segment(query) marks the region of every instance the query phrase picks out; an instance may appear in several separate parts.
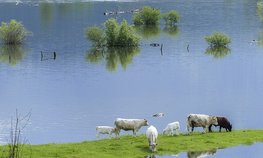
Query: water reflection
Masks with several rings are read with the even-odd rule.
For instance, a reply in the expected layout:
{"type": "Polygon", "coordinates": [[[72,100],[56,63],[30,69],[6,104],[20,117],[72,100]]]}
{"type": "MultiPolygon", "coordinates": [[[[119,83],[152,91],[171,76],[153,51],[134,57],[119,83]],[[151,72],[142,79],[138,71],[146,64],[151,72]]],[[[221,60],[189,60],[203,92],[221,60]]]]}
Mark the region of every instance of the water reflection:
{"type": "Polygon", "coordinates": [[[202,151],[188,152],[187,155],[188,158],[200,158],[203,157],[201,158],[211,156],[215,154],[216,153],[216,149],[212,149],[214,150],[204,151],[202,151]]]}
{"type": "MultiPolygon", "coordinates": [[[[60,17],[65,16],[69,16],[66,14],[72,13],[77,14],[82,11],[90,11],[90,8],[92,8],[92,3],[82,3],[78,2],[70,3],[65,3],[55,4],[47,2],[42,2],[44,3],[39,3],[40,15],[41,21],[48,25],[52,23],[54,18],[55,13],[57,13],[60,17]]],[[[90,13],[85,15],[88,17],[92,15],[91,13],[90,13]]]]}
{"type": "Polygon", "coordinates": [[[144,156],[144,158],[156,158],[156,156],[154,155],[148,155],[144,156]]]}
{"type": "Polygon", "coordinates": [[[172,36],[177,36],[179,32],[179,28],[176,26],[172,26],[166,25],[163,30],[163,32],[168,34],[172,36]]]}
{"type": "Polygon", "coordinates": [[[259,2],[257,4],[257,13],[260,20],[261,21],[263,21],[263,1],[259,2]]]}
{"type": "Polygon", "coordinates": [[[208,47],[205,52],[205,54],[214,56],[214,58],[223,58],[227,55],[231,53],[230,49],[227,47],[208,47]]]}
{"type": "Polygon", "coordinates": [[[126,47],[122,48],[116,47],[111,47],[113,48],[104,49],[92,48],[89,50],[88,51],[86,55],[86,60],[91,63],[98,63],[103,60],[107,61],[106,62],[106,66],[109,71],[114,71],[116,70],[118,65],[120,64],[124,70],[125,70],[130,63],[132,63],[132,61],[135,55],[139,53],[139,48],[135,47],[126,47]]]}
{"type": "Polygon", "coordinates": [[[53,20],[54,9],[53,6],[55,6],[51,3],[40,3],[39,7],[40,9],[40,14],[41,22],[42,22],[47,25],[51,24],[53,20]]]}
{"type": "Polygon", "coordinates": [[[26,50],[22,47],[24,46],[18,45],[2,45],[4,46],[0,47],[0,61],[4,63],[10,64],[11,65],[15,65],[21,61],[24,57],[25,56],[25,52],[26,50]]]}
{"type": "Polygon", "coordinates": [[[136,26],[135,29],[139,35],[143,37],[144,39],[148,39],[155,38],[159,36],[161,32],[161,30],[159,26],[136,26]]]}
{"type": "Polygon", "coordinates": [[[262,28],[258,35],[257,42],[258,46],[262,47],[263,45],[263,28],[262,28]]]}

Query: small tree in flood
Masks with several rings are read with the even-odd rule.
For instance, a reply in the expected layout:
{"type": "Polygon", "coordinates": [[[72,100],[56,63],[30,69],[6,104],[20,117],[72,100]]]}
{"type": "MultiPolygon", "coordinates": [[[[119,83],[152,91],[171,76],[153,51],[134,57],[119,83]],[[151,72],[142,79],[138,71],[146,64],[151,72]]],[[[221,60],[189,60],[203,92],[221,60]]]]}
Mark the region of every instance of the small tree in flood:
{"type": "Polygon", "coordinates": [[[25,41],[26,37],[30,34],[30,32],[26,30],[26,29],[21,22],[17,22],[16,20],[12,20],[8,23],[4,22],[3,21],[0,27],[0,37],[1,41],[5,44],[9,44],[13,45],[17,44],[21,44],[25,41]]]}
{"type": "Polygon", "coordinates": [[[159,23],[160,17],[160,11],[161,10],[157,9],[147,6],[145,6],[140,12],[134,15],[133,20],[134,24],[137,25],[157,25],[159,23]]]}
{"type": "Polygon", "coordinates": [[[96,47],[100,47],[104,45],[105,45],[105,36],[103,31],[100,27],[96,26],[91,27],[87,28],[86,33],[86,38],[92,42],[94,44],[92,45],[96,47]]]}
{"type": "Polygon", "coordinates": [[[205,39],[210,46],[211,47],[225,47],[232,42],[231,41],[231,40],[229,36],[223,33],[216,32],[209,36],[206,36],[205,39]]]}
{"type": "Polygon", "coordinates": [[[164,13],[162,16],[162,17],[164,20],[166,25],[174,26],[180,19],[180,16],[178,12],[174,10],[170,11],[168,13],[164,13]]]}
{"type": "Polygon", "coordinates": [[[87,39],[88,39],[92,42],[94,46],[98,46],[103,47],[105,46],[110,47],[121,47],[134,46],[138,46],[139,44],[140,37],[136,34],[133,28],[127,24],[126,20],[123,20],[121,24],[119,25],[116,20],[112,18],[107,20],[104,24],[105,25],[105,29],[103,30],[98,27],[92,27],[87,29],[86,34],[87,39]]]}

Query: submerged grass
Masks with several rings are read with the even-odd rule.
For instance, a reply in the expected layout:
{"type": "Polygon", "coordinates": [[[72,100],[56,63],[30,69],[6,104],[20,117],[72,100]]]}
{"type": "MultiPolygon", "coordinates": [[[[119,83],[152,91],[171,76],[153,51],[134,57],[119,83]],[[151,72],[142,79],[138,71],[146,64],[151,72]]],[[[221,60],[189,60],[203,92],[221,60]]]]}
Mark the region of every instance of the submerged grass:
{"type": "MultiPolygon", "coordinates": [[[[56,157],[61,158],[101,158],[99,157],[108,158],[122,157],[129,158],[140,158],[146,155],[152,154],[148,148],[148,143],[146,139],[145,135],[138,135],[137,137],[133,137],[129,135],[123,136],[118,139],[107,139],[92,141],[87,141],[79,143],[59,144],[34,145],[28,146],[24,150],[23,157],[46,158],[52,158],[56,157]]],[[[182,134],[178,136],[173,136],[159,135],[158,139],[158,143],[156,155],[160,155],[175,154],[186,151],[201,151],[215,149],[220,149],[240,145],[250,145],[256,142],[263,142],[263,130],[238,130],[231,132],[216,132],[203,134],[199,133],[194,133],[189,135],[185,134],[182,134]]],[[[0,147],[1,151],[6,147],[0,147]]]]}

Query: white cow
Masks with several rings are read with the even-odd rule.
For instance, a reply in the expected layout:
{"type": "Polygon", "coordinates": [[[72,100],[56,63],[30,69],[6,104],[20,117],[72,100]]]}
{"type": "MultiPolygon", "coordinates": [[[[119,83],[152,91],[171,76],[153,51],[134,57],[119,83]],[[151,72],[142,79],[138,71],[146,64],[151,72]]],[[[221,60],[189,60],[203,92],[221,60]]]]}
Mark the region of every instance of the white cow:
{"type": "Polygon", "coordinates": [[[117,131],[116,133],[116,128],[115,127],[107,126],[96,126],[96,137],[99,138],[100,134],[109,134],[110,138],[114,132],[116,137],[117,131]]]}
{"type": "Polygon", "coordinates": [[[163,134],[174,135],[174,134],[179,135],[180,125],[178,121],[177,121],[175,122],[174,122],[167,124],[166,128],[163,130],[163,134]]]}
{"type": "Polygon", "coordinates": [[[212,116],[201,114],[189,114],[187,118],[187,129],[189,133],[191,127],[191,129],[192,133],[194,129],[194,127],[203,127],[204,131],[203,132],[205,133],[210,125],[213,124],[217,125],[218,124],[217,122],[217,118],[216,116],[212,116]]]}
{"type": "Polygon", "coordinates": [[[149,145],[149,149],[153,152],[156,151],[157,141],[158,136],[158,132],[156,128],[155,127],[151,125],[146,131],[146,136],[148,140],[149,145]]]}
{"type": "Polygon", "coordinates": [[[115,120],[116,132],[117,130],[117,135],[119,135],[121,129],[126,131],[131,130],[133,131],[133,135],[136,136],[136,131],[137,133],[139,129],[143,126],[148,126],[148,121],[145,119],[128,119],[118,118],[115,120]]]}

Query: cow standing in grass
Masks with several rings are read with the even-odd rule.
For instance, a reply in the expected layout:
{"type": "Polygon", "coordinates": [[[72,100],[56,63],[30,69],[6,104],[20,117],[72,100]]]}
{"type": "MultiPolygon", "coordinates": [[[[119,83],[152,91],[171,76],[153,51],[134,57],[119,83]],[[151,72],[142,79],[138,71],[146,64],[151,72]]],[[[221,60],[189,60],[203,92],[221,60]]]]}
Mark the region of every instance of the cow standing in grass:
{"type": "Polygon", "coordinates": [[[172,135],[177,134],[175,135],[179,135],[180,125],[178,121],[174,122],[167,124],[166,128],[163,130],[163,134],[172,135]]]}
{"type": "Polygon", "coordinates": [[[131,130],[133,131],[133,135],[136,136],[136,131],[137,133],[139,129],[143,126],[148,126],[148,121],[145,119],[128,119],[118,118],[115,120],[115,124],[118,137],[121,129],[126,131],[131,130]]]}
{"type": "Polygon", "coordinates": [[[116,136],[116,128],[109,126],[96,126],[96,137],[99,138],[100,134],[109,134],[110,138],[114,132],[115,136],[116,136]]]}
{"type": "Polygon", "coordinates": [[[211,129],[212,125],[217,126],[219,126],[219,132],[221,132],[221,128],[225,128],[226,131],[229,132],[227,131],[231,132],[232,128],[232,124],[230,124],[229,120],[225,117],[218,117],[217,115],[217,120],[218,124],[212,124],[209,126],[209,130],[211,133],[212,130],[211,129]]]}
{"type": "Polygon", "coordinates": [[[189,114],[187,118],[187,129],[189,133],[191,127],[191,131],[192,133],[194,131],[194,127],[203,127],[203,133],[205,133],[210,125],[214,124],[217,125],[217,120],[216,116],[212,116],[201,114],[189,114]]]}
{"type": "Polygon", "coordinates": [[[156,150],[157,143],[158,133],[157,129],[153,126],[151,125],[146,131],[146,136],[148,140],[149,145],[149,149],[153,152],[157,151],[156,150]]]}

